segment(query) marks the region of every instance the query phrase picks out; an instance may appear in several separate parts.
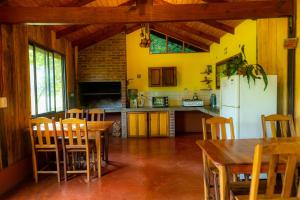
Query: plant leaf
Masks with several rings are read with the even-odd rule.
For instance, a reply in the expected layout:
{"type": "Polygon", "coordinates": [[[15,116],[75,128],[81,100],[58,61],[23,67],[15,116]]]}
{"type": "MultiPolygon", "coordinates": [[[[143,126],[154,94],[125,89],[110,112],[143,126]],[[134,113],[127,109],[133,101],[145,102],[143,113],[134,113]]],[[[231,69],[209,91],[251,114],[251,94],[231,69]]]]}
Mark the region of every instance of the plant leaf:
{"type": "Polygon", "coordinates": [[[266,89],[268,85],[268,80],[267,75],[263,68],[260,64],[256,64],[256,67],[261,75],[262,75],[263,79],[263,80],[265,84],[264,90],[266,90],[266,89]]]}

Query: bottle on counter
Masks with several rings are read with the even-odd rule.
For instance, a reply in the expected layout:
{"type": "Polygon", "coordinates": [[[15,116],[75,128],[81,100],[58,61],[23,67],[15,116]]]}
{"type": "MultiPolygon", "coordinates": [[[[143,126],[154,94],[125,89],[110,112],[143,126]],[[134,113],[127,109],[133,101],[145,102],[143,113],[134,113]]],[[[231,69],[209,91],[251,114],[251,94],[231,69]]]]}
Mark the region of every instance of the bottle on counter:
{"type": "Polygon", "coordinates": [[[142,94],[138,96],[138,107],[140,108],[144,107],[145,102],[145,98],[143,94],[142,94]]]}
{"type": "Polygon", "coordinates": [[[211,94],[210,99],[210,105],[212,108],[216,108],[217,105],[216,94],[211,94]]]}

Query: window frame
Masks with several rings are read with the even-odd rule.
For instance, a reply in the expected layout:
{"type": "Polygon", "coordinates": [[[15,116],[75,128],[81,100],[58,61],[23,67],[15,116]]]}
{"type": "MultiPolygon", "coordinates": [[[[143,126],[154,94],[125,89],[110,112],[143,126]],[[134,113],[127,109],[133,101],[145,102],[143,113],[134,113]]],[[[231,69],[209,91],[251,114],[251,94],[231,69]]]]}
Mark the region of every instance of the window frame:
{"type": "Polygon", "coordinates": [[[155,30],[156,29],[150,29],[149,33],[147,34],[149,34],[149,38],[151,38],[150,36],[152,31],[153,32],[158,33],[165,36],[166,50],[166,52],[158,53],[153,53],[151,50],[151,46],[150,44],[149,50],[149,54],[153,55],[164,54],[184,54],[197,53],[201,53],[205,52],[198,47],[194,45],[184,41],[180,40],[176,38],[163,33],[155,30]],[[172,38],[174,40],[178,40],[176,41],[182,42],[182,51],[180,52],[169,52],[168,47],[168,42],[169,38],[172,38]],[[200,51],[189,52],[185,52],[185,45],[188,45],[193,47],[194,48],[199,50],[200,51]]]}
{"type": "MultiPolygon", "coordinates": [[[[28,50],[29,51],[31,45],[33,49],[33,64],[34,76],[33,74],[34,80],[35,110],[35,114],[32,113],[32,107],[31,110],[31,116],[34,117],[39,117],[64,112],[68,106],[67,97],[67,87],[66,66],[66,56],[63,54],[59,52],[46,47],[42,45],[36,43],[32,41],[29,41],[28,50]],[[50,108],[50,112],[38,113],[37,82],[36,61],[36,48],[39,48],[45,51],[46,56],[45,57],[45,61],[44,63],[48,65],[48,68],[45,64],[45,66],[43,66],[49,69],[47,69],[46,75],[45,82],[48,82],[48,91],[46,91],[46,99],[47,103],[49,101],[50,108]],[[62,75],[63,97],[63,109],[59,111],[56,110],[56,94],[55,73],[55,54],[57,54],[61,56],[62,75]],[[54,92],[53,97],[54,95],[54,111],[51,111],[51,96],[52,98],[51,88],[50,81],[51,83],[50,72],[50,54],[52,54],[53,79],[54,89],[53,87],[54,92]]],[[[29,58],[29,69],[31,64],[29,58]]],[[[30,79],[30,84],[31,82],[31,78],[30,79]]],[[[48,103],[46,106],[48,107],[48,103]]],[[[29,71],[30,73],[30,68],[29,71]]],[[[30,89],[31,91],[31,86],[30,89]]],[[[31,77],[31,73],[30,76],[31,77]]]]}

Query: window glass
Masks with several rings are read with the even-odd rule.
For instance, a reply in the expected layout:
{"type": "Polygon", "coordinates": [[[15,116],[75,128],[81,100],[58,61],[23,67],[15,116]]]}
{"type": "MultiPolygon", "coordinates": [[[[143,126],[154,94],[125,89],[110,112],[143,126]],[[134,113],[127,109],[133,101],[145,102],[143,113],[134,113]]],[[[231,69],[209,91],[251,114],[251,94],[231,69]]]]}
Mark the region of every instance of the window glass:
{"type": "Polygon", "coordinates": [[[50,109],[52,112],[55,111],[55,86],[54,81],[55,77],[54,79],[55,74],[54,67],[53,58],[53,54],[54,53],[50,52],[48,57],[49,59],[48,58],[49,68],[49,73],[50,89],[50,99],[51,105],[50,109]]]}
{"type": "Polygon", "coordinates": [[[202,52],[202,50],[189,44],[185,43],[184,50],[184,52],[188,53],[201,52],[202,52]]]}
{"type": "Polygon", "coordinates": [[[46,67],[47,69],[45,52],[44,50],[39,48],[35,48],[36,52],[35,50],[36,71],[36,78],[37,96],[38,114],[46,113],[47,111],[47,86],[46,67]]]}
{"type": "Polygon", "coordinates": [[[54,112],[63,111],[65,107],[65,91],[64,60],[63,56],[57,53],[43,49],[34,45],[29,45],[30,76],[31,96],[31,107],[32,115],[39,115],[47,113],[54,112]]]}
{"type": "Polygon", "coordinates": [[[151,39],[150,48],[150,52],[154,54],[166,53],[167,52],[166,43],[166,36],[162,34],[152,31],[150,31],[150,41],[151,39]]]}
{"type": "Polygon", "coordinates": [[[183,42],[172,38],[170,37],[168,37],[168,52],[171,53],[178,53],[183,52],[183,42]]]}
{"type": "Polygon", "coordinates": [[[186,43],[177,39],[170,37],[161,33],[159,33],[153,30],[151,30],[150,33],[150,41],[151,39],[150,48],[150,53],[154,54],[169,53],[187,53],[202,52],[204,51],[192,45],[186,43]]]}
{"type": "Polygon", "coordinates": [[[64,103],[63,88],[64,84],[63,83],[63,74],[62,61],[62,57],[58,54],[54,54],[55,72],[55,85],[56,103],[56,111],[63,111],[63,101],[64,103]]]}
{"type": "Polygon", "coordinates": [[[29,47],[29,54],[30,70],[30,81],[31,97],[31,105],[32,115],[36,115],[36,104],[35,99],[36,101],[35,96],[36,96],[35,93],[35,78],[34,61],[34,54],[33,47],[31,44],[29,47]]]}

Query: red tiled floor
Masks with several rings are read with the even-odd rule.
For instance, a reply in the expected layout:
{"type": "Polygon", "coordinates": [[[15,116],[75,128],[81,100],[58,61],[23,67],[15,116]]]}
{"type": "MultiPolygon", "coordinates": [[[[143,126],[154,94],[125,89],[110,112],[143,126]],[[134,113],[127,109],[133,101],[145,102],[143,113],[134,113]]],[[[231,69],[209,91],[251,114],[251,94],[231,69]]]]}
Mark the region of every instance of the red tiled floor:
{"type": "Polygon", "coordinates": [[[93,178],[90,183],[85,183],[85,176],[75,177],[67,182],[57,183],[56,175],[47,175],[41,176],[39,183],[36,185],[32,179],[27,180],[18,187],[1,199],[36,199],[40,200],[47,199],[66,199],[75,200],[79,199],[134,200],[170,199],[175,200],[180,199],[184,200],[203,199],[203,192],[201,158],[201,152],[194,142],[198,138],[197,134],[172,138],[128,139],[112,138],[110,142],[110,164],[103,168],[103,175],[101,179],[93,178]]]}

